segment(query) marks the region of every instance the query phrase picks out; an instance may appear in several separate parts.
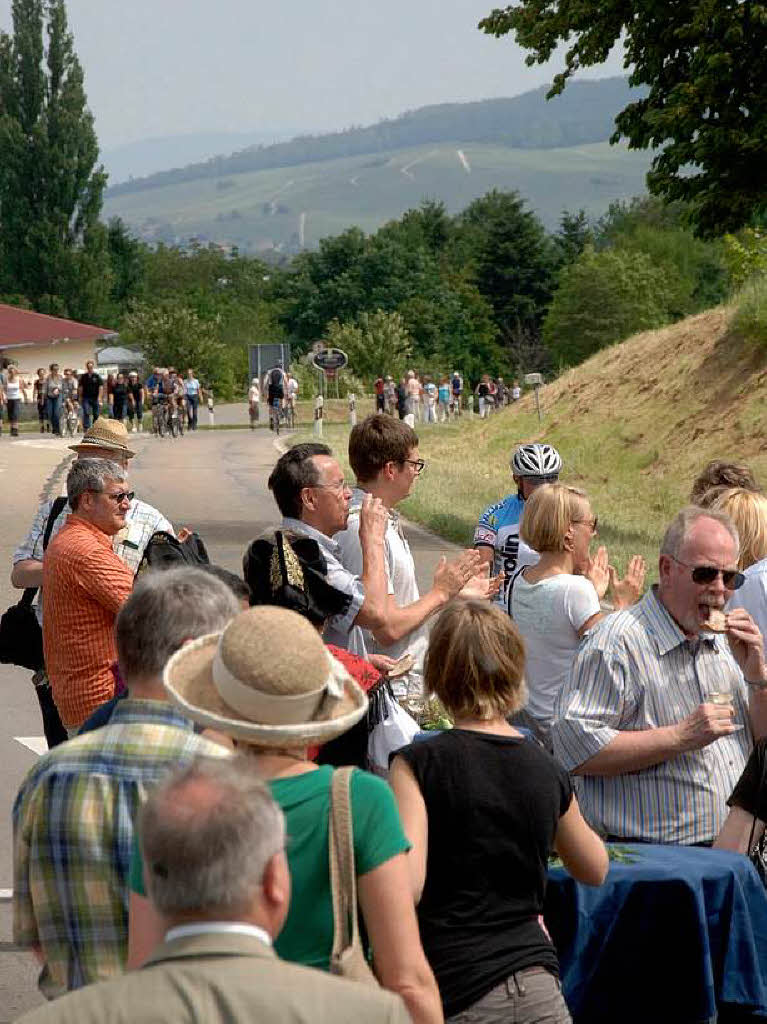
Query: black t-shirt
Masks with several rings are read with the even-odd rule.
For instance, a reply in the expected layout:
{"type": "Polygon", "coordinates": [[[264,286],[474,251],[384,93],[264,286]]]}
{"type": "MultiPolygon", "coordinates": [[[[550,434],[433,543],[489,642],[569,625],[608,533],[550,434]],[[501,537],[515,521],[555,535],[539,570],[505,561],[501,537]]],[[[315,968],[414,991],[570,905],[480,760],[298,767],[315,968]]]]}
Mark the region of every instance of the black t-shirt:
{"type": "Polygon", "coordinates": [[[140,399],[143,386],[141,381],[132,382],[128,381],[127,388],[128,392],[133,398],[136,403],[140,399]]]}
{"type": "Polygon", "coordinates": [[[467,1009],[513,972],[532,966],[543,966],[558,977],[557,953],[538,922],[543,909],[548,859],[552,851],[557,825],[573,799],[570,776],[544,750],[530,740],[455,729],[436,737],[414,743],[399,752],[413,771],[425,801],[428,818],[428,844],[426,882],[418,910],[421,940],[439,986],[446,1018],[467,1009]]]}
{"type": "Polygon", "coordinates": [[[732,794],[727,802],[729,806],[737,806],[743,809],[748,813],[759,818],[763,821],[767,821],[767,740],[761,739],[755,744],[745,768],[732,794]]]}
{"type": "Polygon", "coordinates": [[[79,384],[82,388],[84,398],[93,399],[97,399],[102,385],[102,378],[95,372],[91,373],[85,372],[79,376],[79,384]]]}
{"type": "Polygon", "coordinates": [[[113,387],[113,398],[116,403],[123,405],[126,399],[128,391],[127,385],[123,383],[115,383],[113,387]]]}
{"type": "Polygon", "coordinates": [[[478,392],[479,397],[486,398],[490,393],[490,388],[488,384],[483,382],[478,385],[478,392]]]}

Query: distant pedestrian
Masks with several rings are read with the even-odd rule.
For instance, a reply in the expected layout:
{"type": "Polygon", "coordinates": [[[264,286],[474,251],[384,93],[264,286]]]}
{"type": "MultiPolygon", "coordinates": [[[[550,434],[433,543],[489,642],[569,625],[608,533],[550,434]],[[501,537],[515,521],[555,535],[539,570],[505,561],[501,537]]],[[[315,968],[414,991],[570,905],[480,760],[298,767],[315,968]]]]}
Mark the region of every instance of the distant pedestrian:
{"type": "Polygon", "coordinates": [[[396,391],[397,399],[397,410],[399,419],[404,420],[408,409],[408,401],[407,378],[402,377],[396,391]]]}
{"type": "Polygon", "coordinates": [[[374,387],[376,399],[376,411],[381,412],[385,411],[385,382],[383,378],[379,376],[375,382],[374,387]]]}
{"type": "Polygon", "coordinates": [[[449,418],[450,404],[450,387],[447,376],[442,376],[438,390],[438,415],[439,421],[444,423],[449,418]]]}
{"type": "Polygon", "coordinates": [[[83,429],[86,430],[90,427],[91,423],[99,418],[103,396],[104,387],[102,379],[99,374],[95,372],[93,360],[87,360],[86,365],[86,372],[80,375],[78,389],[83,421],[83,429]]]}
{"type": "Polygon", "coordinates": [[[406,412],[414,417],[414,419],[420,419],[420,403],[421,385],[413,370],[409,370],[407,376],[407,392],[408,398],[406,412]]]}
{"type": "Polygon", "coordinates": [[[425,422],[430,423],[436,422],[436,412],[438,393],[436,385],[430,378],[426,378],[423,388],[423,400],[424,418],[425,422]]]}
{"type": "Polygon", "coordinates": [[[62,397],[63,379],[59,372],[59,364],[53,363],[49,367],[50,371],[46,381],[46,414],[52,433],[56,436],[61,436],[60,421],[62,405],[62,397]]]}
{"type": "Polygon", "coordinates": [[[478,396],[479,404],[479,412],[480,418],[486,418],[489,414],[491,403],[491,391],[489,375],[483,374],[481,379],[475,390],[475,394],[478,396]]]}
{"type": "Polygon", "coordinates": [[[452,411],[455,416],[460,416],[461,410],[461,400],[463,389],[463,379],[457,371],[454,371],[451,379],[451,403],[452,411]]]}
{"type": "Polygon", "coordinates": [[[385,411],[390,415],[395,415],[397,403],[397,388],[391,376],[386,377],[384,388],[385,404],[385,411]]]}
{"type": "Polygon", "coordinates": [[[125,419],[127,411],[127,400],[128,390],[124,375],[121,373],[117,373],[113,385],[113,418],[121,422],[125,419]]]}
{"type": "Polygon", "coordinates": [[[143,412],[143,408],[145,396],[145,389],[139,377],[138,372],[134,370],[130,372],[128,376],[127,393],[127,415],[132,433],[136,431],[140,432],[142,428],[143,412]]]}
{"type": "Polygon", "coordinates": [[[12,365],[8,365],[5,389],[5,398],[8,418],[11,436],[18,436],[19,433],[18,426],[20,416],[21,398],[21,385],[17,368],[12,365]]]}
{"type": "Polygon", "coordinates": [[[37,373],[37,378],[34,382],[33,390],[37,408],[40,432],[44,433],[50,430],[50,424],[47,417],[46,374],[44,368],[38,368],[37,373]]]}
{"type": "Polygon", "coordinates": [[[198,411],[201,394],[201,390],[200,381],[196,378],[194,369],[189,368],[187,372],[187,377],[183,384],[183,389],[186,402],[186,407],[189,429],[196,431],[198,426],[198,411]]]}
{"type": "Polygon", "coordinates": [[[511,398],[513,402],[519,401],[521,397],[521,389],[518,380],[514,380],[512,385],[511,394],[511,398]]]}

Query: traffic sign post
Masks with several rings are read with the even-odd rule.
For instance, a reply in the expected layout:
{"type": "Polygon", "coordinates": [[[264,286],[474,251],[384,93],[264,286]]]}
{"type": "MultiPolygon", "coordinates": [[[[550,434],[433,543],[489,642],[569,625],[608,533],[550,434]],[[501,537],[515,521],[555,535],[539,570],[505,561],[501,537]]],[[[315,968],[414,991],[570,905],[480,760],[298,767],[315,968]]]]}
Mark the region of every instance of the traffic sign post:
{"type": "Polygon", "coordinates": [[[317,395],[315,399],[314,418],[314,434],[318,437],[322,437],[323,431],[323,415],[324,399],[322,395],[317,395]]]}
{"type": "Polygon", "coordinates": [[[535,394],[536,407],[539,423],[540,424],[542,420],[542,412],[541,412],[539,396],[540,389],[543,384],[543,379],[542,374],[536,372],[534,373],[525,374],[524,380],[525,384],[533,386],[535,394]]]}
{"type": "Polygon", "coordinates": [[[357,423],[356,406],[356,397],[354,393],[349,393],[348,398],[349,422],[351,427],[355,427],[357,423]]]}

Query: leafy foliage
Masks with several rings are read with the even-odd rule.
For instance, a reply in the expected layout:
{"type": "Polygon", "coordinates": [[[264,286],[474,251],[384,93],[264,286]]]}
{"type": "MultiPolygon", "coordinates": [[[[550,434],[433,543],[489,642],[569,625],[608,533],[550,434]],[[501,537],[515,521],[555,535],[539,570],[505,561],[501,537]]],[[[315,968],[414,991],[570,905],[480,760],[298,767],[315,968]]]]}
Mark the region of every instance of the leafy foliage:
{"type": "Polygon", "coordinates": [[[497,37],[513,32],[518,43],[529,51],[527,64],[545,63],[561,43],[567,43],[564,70],[555,77],[549,96],[560,94],[579,67],[602,64],[615,45],[623,44],[630,85],[650,87],[647,95],[627,104],[616,119],[615,140],[624,136],[632,148],[657,149],[647,181],[652,192],[667,199],[689,202],[697,233],[712,237],[748,224],[767,204],[767,38],[767,7],[759,0],[733,3],[728,0],[686,0],[673,4],[658,0],[522,0],[492,12],[478,27],[497,37]]]}
{"type": "Polygon", "coordinates": [[[3,291],[17,291],[28,297],[39,310],[83,318],[96,318],[104,308],[111,287],[106,232],[98,220],[107,176],[97,164],[98,148],[92,117],[86,105],[83,74],[68,28],[63,0],[13,0],[13,35],[0,33],[0,270],[3,291]]]}
{"type": "Polygon", "coordinates": [[[591,247],[587,247],[577,262],[565,268],[556,294],[549,310],[543,329],[543,339],[557,360],[568,365],[579,363],[603,347],[622,340],[636,332],[661,326],[667,319],[666,309],[669,302],[664,274],[645,253],[613,249],[597,252],[591,247]]]}
{"type": "Polygon", "coordinates": [[[412,353],[411,341],[402,317],[398,312],[388,313],[379,309],[372,313],[360,313],[356,323],[340,323],[336,318],[329,323],[325,339],[328,345],[342,349],[348,355],[350,369],[361,378],[371,380],[386,373],[399,376],[404,372],[412,353]]]}
{"type": "Polygon", "coordinates": [[[746,229],[737,237],[727,234],[724,239],[725,253],[725,258],[731,281],[735,287],[741,287],[747,282],[755,278],[767,276],[767,230],[746,229]]]}
{"type": "Polygon", "coordinates": [[[736,297],[736,310],[733,320],[733,326],[744,338],[767,349],[767,275],[763,274],[759,276],[752,276],[744,286],[736,297]]]}

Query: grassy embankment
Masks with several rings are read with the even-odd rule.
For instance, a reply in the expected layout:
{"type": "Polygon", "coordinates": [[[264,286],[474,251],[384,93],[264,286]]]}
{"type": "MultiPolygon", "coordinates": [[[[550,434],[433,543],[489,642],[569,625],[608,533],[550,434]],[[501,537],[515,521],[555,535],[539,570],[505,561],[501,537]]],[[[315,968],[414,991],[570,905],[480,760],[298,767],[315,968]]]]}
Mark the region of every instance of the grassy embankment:
{"type": "MultiPolygon", "coordinates": [[[[486,421],[464,417],[457,424],[418,427],[421,453],[429,467],[402,511],[410,518],[461,544],[470,543],[475,520],[485,506],[510,491],[508,454],[519,442],[545,440],[559,448],[565,463],[563,479],[587,490],[599,519],[601,541],[608,546],[611,561],[623,572],[628,557],[635,552],[645,555],[654,576],[659,540],[668,521],[687,500],[692,479],[708,460],[720,457],[751,464],[761,482],[767,483],[767,353],[730,332],[730,310],[717,308],[663,329],[638,335],[604,351],[541,390],[544,419],[539,428],[532,394],[486,421]]],[[[340,455],[345,453],[348,428],[333,426],[325,429],[325,438],[340,455]]]]}

